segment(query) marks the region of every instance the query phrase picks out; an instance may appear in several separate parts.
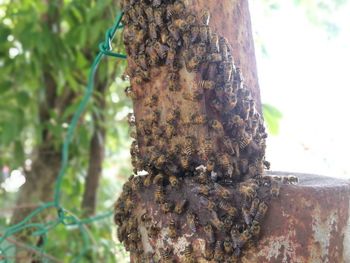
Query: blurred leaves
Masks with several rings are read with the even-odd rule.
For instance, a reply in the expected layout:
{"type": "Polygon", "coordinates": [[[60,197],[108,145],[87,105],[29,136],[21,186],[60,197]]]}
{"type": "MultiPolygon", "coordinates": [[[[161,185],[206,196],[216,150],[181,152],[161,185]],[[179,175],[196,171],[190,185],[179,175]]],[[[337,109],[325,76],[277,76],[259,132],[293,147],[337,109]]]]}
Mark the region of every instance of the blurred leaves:
{"type": "Polygon", "coordinates": [[[278,135],[280,126],[280,121],[283,116],[281,112],[275,107],[269,104],[263,104],[262,106],[263,110],[263,114],[265,122],[267,125],[268,130],[270,135],[278,135]]]}

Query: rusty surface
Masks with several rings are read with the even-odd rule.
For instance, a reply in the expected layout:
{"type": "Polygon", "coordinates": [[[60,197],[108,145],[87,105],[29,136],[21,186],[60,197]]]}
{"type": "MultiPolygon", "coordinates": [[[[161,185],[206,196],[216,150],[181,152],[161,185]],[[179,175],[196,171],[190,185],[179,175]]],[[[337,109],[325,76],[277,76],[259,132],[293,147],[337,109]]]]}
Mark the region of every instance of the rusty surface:
{"type": "MultiPolygon", "coordinates": [[[[349,222],[350,186],[348,181],[341,180],[322,176],[298,174],[300,181],[299,185],[286,185],[282,186],[279,200],[272,201],[268,214],[263,223],[261,237],[256,246],[245,251],[239,262],[246,263],[264,262],[277,263],[350,263],[349,252],[350,239],[349,222]]],[[[175,239],[169,238],[167,224],[169,215],[159,214],[157,206],[146,198],[137,208],[139,216],[146,211],[150,216],[154,216],[163,228],[159,233],[157,238],[152,239],[152,243],[149,242],[146,229],[141,226],[142,239],[143,247],[149,252],[168,246],[172,246],[174,257],[180,262],[186,262],[184,252],[186,245],[192,243],[194,250],[195,259],[199,262],[216,262],[203,259],[203,255],[205,248],[205,238],[198,238],[198,234],[194,238],[185,221],[180,224],[179,236],[175,239]]],[[[204,220],[209,212],[204,210],[200,220],[204,220]]],[[[197,198],[193,196],[189,197],[185,192],[186,198],[197,198]]],[[[134,256],[131,261],[136,262],[134,256]]]]}

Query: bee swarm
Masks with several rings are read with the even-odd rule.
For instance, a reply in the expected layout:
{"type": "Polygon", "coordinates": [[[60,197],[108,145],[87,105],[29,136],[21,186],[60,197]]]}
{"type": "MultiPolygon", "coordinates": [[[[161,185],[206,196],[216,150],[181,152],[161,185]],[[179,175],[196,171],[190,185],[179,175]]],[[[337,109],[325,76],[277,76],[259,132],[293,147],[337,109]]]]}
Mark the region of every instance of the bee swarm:
{"type": "Polygon", "coordinates": [[[264,168],[269,168],[269,163],[265,160],[266,134],[262,118],[255,108],[255,103],[243,81],[242,72],[234,65],[231,46],[226,39],[212,31],[210,25],[210,14],[206,9],[198,15],[187,11],[184,2],[179,0],[123,0],[124,41],[128,55],[129,66],[127,71],[132,85],[126,89],[126,94],[133,100],[135,115],[130,115],[129,121],[134,139],[131,149],[132,163],[135,173],[144,170],[149,174],[131,176],[124,186],[123,191],[115,205],[115,221],[118,226],[118,238],[135,257],[136,262],[196,262],[200,259],[219,262],[236,262],[247,247],[253,246],[259,237],[262,222],[267,211],[270,198],[278,196],[280,183],[295,183],[297,179],[293,177],[284,179],[264,176],[264,168]],[[204,240],[204,248],[199,248],[195,240],[204,240]]]}

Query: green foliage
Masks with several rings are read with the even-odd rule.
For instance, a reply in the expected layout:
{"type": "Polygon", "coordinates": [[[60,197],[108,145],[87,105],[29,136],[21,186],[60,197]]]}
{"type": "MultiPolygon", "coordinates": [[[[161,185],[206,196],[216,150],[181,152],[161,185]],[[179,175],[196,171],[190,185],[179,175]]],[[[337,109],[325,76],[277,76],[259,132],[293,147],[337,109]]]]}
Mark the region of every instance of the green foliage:
{"type": "MultiPolygon", "coordinates": [[[[0,169],[5,165],[12,169],[23,168],[25,159],[33,160],[35,154],[33,150],[44,144],[43,131],[47,131],[55,149],[59,150],[69,122],[79,103],[87,82],[88,73],[93,59],[98,51],[98,43],[104,40],[106,29],[113,24],[117,11],[117,4],[111,0],[88,1],[76,0],[33,1],[29,0],[13,0],[0,3],[0,169]],[[55,104],[49,101],[52,90],[54,91],[55,104]],[[42,111],[47,112],[48,118],[42,118],[42,111]]],[[[75,134],[70,152],[71,156],[70,164],[63,182],[62,203],[67,210],[80,217],[82,212],[80,208],[88,162],[90,141],[93,129],[97,123],[93,121],[92,114],[99,116],[104,115],[105,119],[101,124],[106,128],[107,134],[106,149],[107,159],[104,165],[105,171],[99,192],[98,213],[110,210],[124,180],[131,173],[129,156],[124,149],[130,145],[127,123],[125,119],[127,113],[131,111],[131,102],[125,98],[123,91],[128,83],[119,78],[127,63],[110,59],[102,61],[97,76],[98,81],[106,81],[108,88],[105,96],[107,109],[101,109],[92,101],[80,122],[75,134]],[[115,160],[123,156],[123,166],[115,160]]],[[[81,251],[82,242],[80,230],[73,227],[69,229],[60,226],[49,231],[45,252],[65,262],[71,262],[81,251]]],[[[114,225],[110,218],[88,226],[93,245],[90,249],[89,256],[96,262],[115,262],[115,253],[122,258],[124,252],[113,241],[111,234],[114,225]]],[[[0,207],[10,207],[15,205],[16,193],[6,193],[0,188],[0,207]]],[[[113,46],[118,50],[123,50],[120,32],[113,46]]],[[[6,213],[0,224],[0,230],[9,223],[10,213],[6,213]]],[[[103,95],[95,93],[95,99],[103,95]]],[[[89,258],[85,262],[92,262],[89,258]]]]}
{"type": "Polygon", "coordinates": [[[267,126],[268,130],[271,135],[277,135],[279,132],[280,125],[280,121],[283,116],[281,112],[275,107],[269,104],[263,104],[262,106],[264,119],[267,126]]]}

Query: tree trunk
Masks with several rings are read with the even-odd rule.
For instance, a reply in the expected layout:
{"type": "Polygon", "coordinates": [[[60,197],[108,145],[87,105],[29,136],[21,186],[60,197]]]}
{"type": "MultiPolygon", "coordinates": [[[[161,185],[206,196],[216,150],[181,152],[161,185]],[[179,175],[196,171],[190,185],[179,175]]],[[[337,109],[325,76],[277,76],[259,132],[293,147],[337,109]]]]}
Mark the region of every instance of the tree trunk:
{"type": "MultiPolygon", "coordinates": [[[[261,108],[248,6],[247,0],[234,1],[230,0],[215,1],[193,0],[143,1],[125,0],[123,4],[124,12],[124,42],[127,50],[131,85],[125,92],[133,99],[137,138],[132,145],[131,151],[133,164],[137,171],[146,170],[148,175],[135,175],[130,177],[115,205],[115,221],[118,226],[118,238],[131,253],[132,262],[233,262],[269,262],[267,254],[257,258],[253,252],[256,246],[269,250],[266,239],[260,240],[261,236],[274,222],[263,222],[269,206],[280,202],[271,200],[278,197],[282,184],[285,196],[292,192],[299,178],[292,176],[267,176],[264,171],[270,164],[265,160],[266,134],[261,115],[261,108]]],[[[282,220],[277,223],[288,224],[282,220]]],[[[339,236],[339,230],[333,237],[339,236]]]]}

